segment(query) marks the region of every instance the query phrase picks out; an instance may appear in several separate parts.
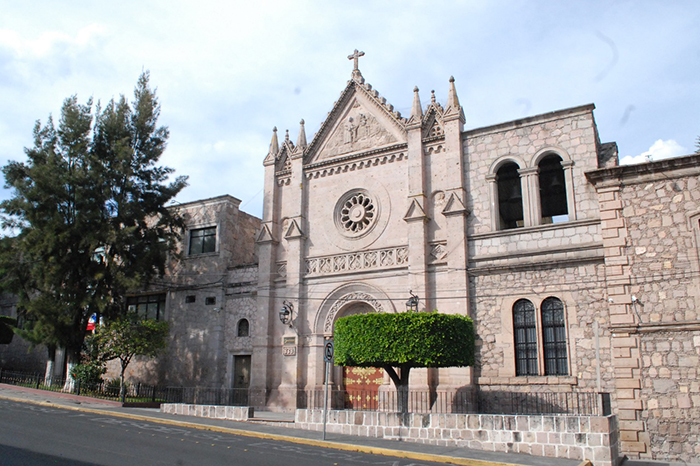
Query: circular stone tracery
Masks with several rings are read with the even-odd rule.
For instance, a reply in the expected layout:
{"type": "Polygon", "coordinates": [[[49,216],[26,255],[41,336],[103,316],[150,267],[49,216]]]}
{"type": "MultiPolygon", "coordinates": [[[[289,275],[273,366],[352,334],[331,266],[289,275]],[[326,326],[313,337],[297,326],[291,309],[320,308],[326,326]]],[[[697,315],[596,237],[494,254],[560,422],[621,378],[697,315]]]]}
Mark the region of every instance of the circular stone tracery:
{"type": "Polygon", "coordinates": [[[339,228],[344,235],[352,237],[358,237],[363,235],[369,231],[374,225],[377,215],[377,207],[375,202],[365,190],[354,191],[345,195],[340,201],[336,210],[336,221],[339,228]]]}

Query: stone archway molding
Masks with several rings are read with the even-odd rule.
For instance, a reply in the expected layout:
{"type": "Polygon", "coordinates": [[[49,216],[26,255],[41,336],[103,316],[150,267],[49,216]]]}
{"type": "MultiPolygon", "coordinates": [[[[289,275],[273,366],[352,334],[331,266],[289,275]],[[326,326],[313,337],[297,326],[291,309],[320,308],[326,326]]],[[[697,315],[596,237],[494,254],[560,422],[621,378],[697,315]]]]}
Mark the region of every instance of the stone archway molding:
{"type": "Polygon", "coordinates": [[[350,283],[339,287],[328,295],[321,305],[317,317],[315,324],[316,333],[321,334],[328,335],[332,334],[333,325],[340,311],[352,303],[366,303],[378,312],[396,312],[393,304],[385,293],[381,290],[375,287],[362,283],[350,283]]]}

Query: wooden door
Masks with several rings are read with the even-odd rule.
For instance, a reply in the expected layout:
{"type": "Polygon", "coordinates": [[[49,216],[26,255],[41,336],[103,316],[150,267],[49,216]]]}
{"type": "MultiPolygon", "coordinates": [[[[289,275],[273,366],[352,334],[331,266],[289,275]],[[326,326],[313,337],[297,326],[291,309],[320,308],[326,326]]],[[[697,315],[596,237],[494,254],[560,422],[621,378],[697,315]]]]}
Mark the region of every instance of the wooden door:
{"type": "Polygon", "coordinates": [[[343,367],[343,379],[346,393],[345,398],[345,409],[366,410],[377,410],[379,403],[379,388],[384,382],[383,370],[379,368],[347,367],[343,367]]]}

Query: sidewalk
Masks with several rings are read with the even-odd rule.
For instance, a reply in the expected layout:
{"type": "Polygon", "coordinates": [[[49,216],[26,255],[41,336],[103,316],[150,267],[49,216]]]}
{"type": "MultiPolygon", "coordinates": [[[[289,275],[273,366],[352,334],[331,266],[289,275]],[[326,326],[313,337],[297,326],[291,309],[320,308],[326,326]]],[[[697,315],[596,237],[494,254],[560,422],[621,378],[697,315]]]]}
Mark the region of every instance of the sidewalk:
{"type": "MultiPolygon", "coordinates": [[[[23,402],[53,406],[57,408],[69,409],[188,427],[218,431],[253,437],[280,440],[328,448],[371,453],[417,460],[476,466],[581,466],[589,463],[563,459],[539,457],[522,454],[493,452],[454,447],[448,447],[364,437],[359,437],[328,433],[324,442],[321,432],[297,429],[290,427],[289,416],[265,412],[256,413],[256,420],[249,422],[241,422],[164,414],[157,409],[135,408],[124,408],[117,402],[73,395],[0,384],[0,398],[23,402]]],[[[624,466],[642,466],[646,463],[629,461],[624,466]]],[[[654,463],[654,466],[660,466],[664,463],[654,463]]]]}

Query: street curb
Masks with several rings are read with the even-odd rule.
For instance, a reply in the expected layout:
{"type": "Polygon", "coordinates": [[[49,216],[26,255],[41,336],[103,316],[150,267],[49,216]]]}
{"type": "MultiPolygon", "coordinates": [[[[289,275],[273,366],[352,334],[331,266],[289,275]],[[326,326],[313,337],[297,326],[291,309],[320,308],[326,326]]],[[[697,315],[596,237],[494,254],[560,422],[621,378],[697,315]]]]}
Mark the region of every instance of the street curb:
{"type": "MultiPolygon", "coordinates": [[[[52,403],[48,401],[40,401],[17,398],[0,394],[0,398],[16,402],[55,407],[61,409],[105,415],[129,419],[147,421],[162,424],[231,434],[254,438],[283,441],[310,446],[340,450],[396,457],[406,459],[435,462],[465,466],[521,466],[515,464],[480,460],[404,451],[378,447],[371,447],[295,437],[237,429],[193,423],[184,421],[156,418],[148,416],[117,412],[104,409],[95,409],[79,407],[66,406],[52,403]]],[[[591,466],[589,462],[583,462],[578,466],[591,466]]]]}

